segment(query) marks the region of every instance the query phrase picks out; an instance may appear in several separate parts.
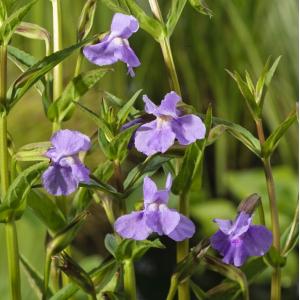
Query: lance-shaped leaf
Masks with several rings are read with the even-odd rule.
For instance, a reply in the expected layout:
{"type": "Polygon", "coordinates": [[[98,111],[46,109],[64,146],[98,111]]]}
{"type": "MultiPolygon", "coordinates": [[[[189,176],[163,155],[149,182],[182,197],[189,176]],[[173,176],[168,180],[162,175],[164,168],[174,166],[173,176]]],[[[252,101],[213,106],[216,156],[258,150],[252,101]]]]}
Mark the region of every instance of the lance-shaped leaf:
{"type": "Polygon", "coordinates": [[[170,37],[172,34],[181,15],[184,8],[186,4],[187,0],[173,0],[171,4],[171,7],[167,17],[167,21],[166,25],[167,29],[167,35],[170,37]]]}
{"type": "Polygon", "coordinates": [[[49,161],[49,158],[48,158],[44,155],[47,150],[51,147],[51,143],[49,142],[40,142],[38,143],[32,143],[22,146],[17,152],[14,156],[14,158],[18,161],[49,161]]]}
{"type": "Polygon", "coordinates": [[[211,107],[209,107],[204,121],[206,130],[206,137],[202,140],[196,142],[192,144],[186,149],[182,164],[180,170],[178,174],[175,178],[172,187],[172,192],[175,194],[186,193],[192,185],[196,177],[198,177],[199,173],[202,173],[202,164],[204,156],[204,152],[206,145],[206,141],[209,134],[212,122],[212,112],[211,107]]]}
{"type": "Polygon", "coordinates": [[[52,240],[48,243],[46,251],[44,270],[44,286],[43,293],[44,297],[47,294],[49,281],[49,277],[52,257],[53,256],[58,253],[65,249],[73,240],[77,234],[79,230],[85,221],[87,215],[86,211],[73,219],[73,221],[64,228],[64,229],[54,236],[52,240]]]}
{"type": "Polygon", "coordinates": [[[23,95],[27,92],[29,88],[33,85],[58,64],[68,57],[77,49],[83,46],[93,40],[95,38],[91,38],[81,41],[81,42],[62,50],[54,53],[44,58],[35,64],[27,70],[22,75],[17,78],[10,89],[9,101],[8,105],[11,109],[23,95]]]}
{"type": "Polygon", "coordinates": [[[273,153],[277,147],[281,139],[289,128],[297,119],[296,110],[292,111],[286,119],[286,120],[281,123],[271,134],[267,139],[263,145],[262,148],[262,153],[265,158],[270,157],[273,153]]]}
{"type": "Polygon", "coordinates": [[[120,195],[114,187],[108,184],[101,181],[97,178],[95,176],[91,175],[91,179],[89,183],[80,183],[81,188],[82,187],[86,187],[86,188],[99,190],[116,196],[120,196],[120,195]]]}
{"type": "Polygon", "coordinates": [[[225,132],[227,132],[231,135],[237,139],[256,155],[260,157],[261,153],[261,149],[259,140],[255,137],[245,128],[239,125],[219,118],[213,117],[212,122],[214,126],[210,131],[208,139],[208,145],[212,143],[220,136],[225,132]]]}
{"type": "MultiPolygon", "coordinates": [[[[96,287],[97,292],[99,292],[112,280],[119,268],[120,267],[118,263],[114,260],[108,260],[110,261],[105,261],[98,267],[89,272],[89,276],[91,277],[96,287]]],[[[67,300],[71,297],[79,290],[79,286],[74,283],[70,283],[64,287],[57,292],[54,296],[49,299],[51,300],[67,300]]]]}
{"type": "Polygon", "coordinates": [[[58,207],[55,202],[44,193],[36,190],[32,190],[28,197],[28,207],[32,209],[34,213],[47,228],[50,232],[51,236],[53,236],[59,232],[63,228],[67,225],[67,222],[64,215],[58,207]]]}
{"type": "Polygon", "coordinates": [[[103,68],[99,68],[79,75],[71,80],[68,84],[59,98],[51,104],[49,108],[47,113],[48,117],[51,121],[61,122],[70,119],[73,113],[75,108],[75,103],[73,102],[78,102],[81,97],[87,92],[111,69],[103,68]]]}
{"type": "MultiPolygon", "coordinates": [[[[35,269],[25,257],[21,253],[20,257],[20,261],[22,266],[24,270],[29,283],[32,289],[40,300],[42,298],[43,290],[43,282],[42,275],[36,270],[35,269]]],[[[52,297],[53,293],[49,288],[47,295],[48,298],[52,297]]]]}
{"type": "Polygon", "coordinates": [[[248,284],[247,279],[244,273],[239,269],[231,265],[223,263],[221,260],[212,256],[205,254],[203,258],[203,260],[208,268],[220,274],[221,274],[229,279],[238,283],[242,292],[244,300],[248,300],[249,299],[249,295],[248,284]]]}
{"type": "Polygon", "coordinates": [[[96,293],[94,285],[92,280],[89,274],[78,264],[66,253],[64,252],[59,255],[55,257],[56,263],[56,264],[60,270],[61,270],[74,282],[84,291],[89,294],[96,299],[96,293]]]}
{"type": "Polygon", "coordinates": [[[25,16],[29,11],[33,5],[37,2],[37,0],[33,0],[28,3],[15,11],[3,21],[0,27],[0,44],[5,44],[6,46],[9,42],[17,27],[25,16]]]}
{"type": "Polygon", "coordinates": [[[255,98],[261,109],[262,110],[265,98],[266,93],[272,78],[278,66],[281,56],[279,56],[272,65],[270,68],[270,66],[271,58],[269,57],[267,61],[259,78],[255,87],[255,98]]]}
{"type": "Polygon", "coordinates": [[[33,185],[39,180],[42,173],[48,166],[48,162],[41,162],[30,167],[20,173],[10,186],[4,198],[3,203],[7,204],[10,207],[16,209],[21,206],[22,206],[26,199],[33,185]]]}
{"type": "Polygon", "coordinates": [[[213,15],[212,11],[210,10],[204,0],[189,0],[191,6],[197,11],[202,14],[207,15],[210,17],[214,16],[213,15]]]}
{"type": "Polygon", "coordinates": [[[117,115],[119,123],[119,125],[123,125],[126,121],[128,116],[134,109],[133,107],[135,102],[138,98],[138,97],[142,91],[142,89],[140,89],[126,102],[118,112],[117,115]]]}
{"type": "Polygon", "coordinates": [[[85,3],[80,16],[78,24],[77,33],[77,41],[80,41],[86,38],[90,32],[92,28],[94,20],[95,13],[97,4],[97,0],[87,0],[85,3]]]}
{"type": "Polygon", "coordinates": [[[191,280],[189,282],[190,288],[191,286],[192,291],[195,296],[197,300],[202,300],[207,299],[207,294],[196,284],[191,280]]]}

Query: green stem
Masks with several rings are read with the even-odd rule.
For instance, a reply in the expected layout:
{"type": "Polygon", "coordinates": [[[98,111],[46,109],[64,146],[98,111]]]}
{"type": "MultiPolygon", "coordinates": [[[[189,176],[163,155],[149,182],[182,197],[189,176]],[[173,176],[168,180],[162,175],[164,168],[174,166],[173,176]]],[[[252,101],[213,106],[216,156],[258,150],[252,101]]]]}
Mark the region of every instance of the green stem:
{"type": "Polygon", "coordinates": [[[124,261],[124,287],[125,293],[128,299],[133,300],[137,300],[136,287],[135,274],[133,261],[129,259],[124,261]]]}
{"type": "Polygon", "coordinates": [[[171,277],[171,281],[170,286],[166,300],[173,300],[176,294],[178,285],[178,279],[176,275],[174,275],[171,277]]]}
{"type": "Polygon", "coordinates": [[[77,77],[80,73],[83,60],[83,54],[82,56],[81,49],[80,51],[77,58],[76,63],[74,75],[74,77],[77,77]]]}
{"type": "MultiPolygon", "coordinates": [[[[179,82],[173,57],[172,51],[170,46],[170,42],[169,38],[164,35],[159,41],[163,56],[166,67],[167,67],[170,79],[170,84],[174,91],[180,95],[181,95],[181,91],[179,82]]],[[[152,12],[157,19],[162,23],[164,23],[160,8],[158,4],[157,0],[149,0],[149,2],[152,12]]]]}
{"type": "Polygon", "coordinates": [[[46,253],[44,269],[44,285],[43,298],[41,299],[45,300],[47,299],[47,295],[48,289],[49,281],[51,266],[51,255],[47,249],[46,253]]]}
{"type": "MultiPolygon", "coordinates": [[[[21,285],[20,280],[19,257],[17,233],[14,221],[12,220],[5,225],[6,239],[7,252],[8,264],[8,269],[10,284],[11,300],[21,300],[21,285]]],[[[0,170],[1,182],[1,196],[3,200],[7,192],[9,185],[9,169],[8,158],[7,135],[7,120],[6,113],[2,113],[0,116],[0,156],[1,166],[0,170]]],[[[3,44],[0,48],[0,102],[1,106],[5,107],[6,101],[7,79],[7,46],[3,44]]]]}
{"type": "MultiPolygon", "coordinates": [[[[273,245],[276,250],[280,253],[280,234],[279,219],[278,210],[276,202],[275,186],[272,171],[272,169],[269,156],[262,159],[266,181],[269,200],[269,205],[271,214],[271,218],[273,239],[273,245]]],[[[280,267],[275,267],[273,270],[271,284],[271,300],[281,300],[281,272],[280,267]]],[[[264,132],[261,118],[256,121],[256,126],[259,139],[261,146],[264,144],[265,140],[264,132]]]]}

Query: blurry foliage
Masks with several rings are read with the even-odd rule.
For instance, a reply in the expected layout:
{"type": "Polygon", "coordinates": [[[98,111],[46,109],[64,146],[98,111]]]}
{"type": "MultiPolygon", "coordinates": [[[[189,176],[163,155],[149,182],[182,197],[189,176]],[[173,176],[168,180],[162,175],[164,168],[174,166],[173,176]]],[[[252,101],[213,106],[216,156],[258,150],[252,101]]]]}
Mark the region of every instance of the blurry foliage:
{"type": "MultiPolygon", "coordinates": [[[[274,130],[293,107],[298,96],[298,48],[296,43],[298,35],[296,0],[232,0],[206,1],[213,13],[213,17],[209,18],[199,15],[190,5],[186,6],[172,37],[171,46],[173,50],[183,92],[183,100],[195,106],[198,111],[203,113],[211,102],[214,115],[243,125],[252,131],[253,126],[243,100],[235,84],[224,69],[249,70],[251,74],[257,77],[266,59],[271,54],[273,58],[283,55],[269,90],[263,111],[268,132],[274,130]]],[[[242,199],[255,191],[262,196],[263,203],[267,207],[267,194],[262,170],[252,168],[258,165],[258,161],[247,149],[234,139],[225,135],[219,139],[215,145],[208,147],[204,163],[203,189],[201,190],[195,185],[190,196],[192,203],[191,211],[193,219],[199,223],[199,236],[212,234],[216,228],[211,218],[233,218],[238,203],[233,203],[227,198],[242,199]]],[[[136,70],[136,77],[132,80],[126,75],[125,66],[118,64],[112,74],[108,74],[94,90],[87,93],[82,102],[98,112],[103,89],[109,91],[123,99],[129,99],[132,94],[140,88],[153,99],[159,99],[169,90],[166,72],[158,44],[153,42],[146,33],[141,30],[132,39],[131,43],[142,62],[141,67],[136,70]]],[[[297,178],[295,174],[297,166],[297,130],[294,124],[289,130],[284,142],[280,144],[273,162],[279,166],[274,169],[274,173],[282,231],[288,226],[294,211],[297,199],[297,178]]],[[[51,125],[43,116],[43,105],[37,92],[32,89],[14,109],[14,113],[9,115],[9,127],[18,147],[26,143],[47,140],[51,133],[51,125]]],[[[44,226],[28,211],[18,225],[21,252],[25,255],[38,270],[42,271],[43,253],[44,226]]],[[[76,41],[76,25],[85,0],[63,0],[63,44],[66,48],[76,41]]],[[[36,23],[51,32],[51,1],[38,1],[24,20],[36,23]]],[[[44,55],[45,51],[43,42],[26,39],[20,36],[14,36],[13,45],[27,51],[40,60],[44,55]]],[[[107,31],[112,13],[99,0],[92,32],[97,33],[107,31]]],[[[74,118],[66,123],[66,127],[79,129],[88,134],[93,132],[94,124],[84,116],[81,111],[76,110],[74,118]]],[[[284,287],[291,287],[296,283],[297,256],[293,254],[289,258],[283,274],[284,287]]],[[[67,83],[74,71],[75,62],[72,57],[64,63],[64,79],[67,83]]],[[[34,296],[23,273],[22,284],[24,300],[35,300],[34,296]]],[[[6,279],[5,248],[1,246],[0,253],[1,260],[0,277],[6,279]]],[[[9,63],[9,82],[13,81],[19,71],[13,64],[9,63]]],[[[0,280],[0,293],[4,300],[7,292],[6,280],[0,280]]],[[[101,151],[95,151],[89,161],[101,161],[101,151]]],[[[97,255],[85,259],[84,265],[91,265],[90,260],[101,260],[97,255]]],[[[166,15],[170,1],[160,1],[166,15]]],[[[92,65],[85,61],[84,70],[92,69],[92,65]]],[[[0,239],[4,240],[3,227],[0,227],[0,239]]],[[[256,299],[264,299],[264,293],[258,293],[256,299]]],[[[141,0],[143,7],[147,8],[147,1],[141,0]]],[[[171,199],[175,206],[177,199],[171,199]]],[[[286,294],[285,299],[293,299],[286,294]]],[[[142,105],[139,98],[137,105],[142,105]]],[[[132,167],[128,163],[128,171],[132,167]]]]}

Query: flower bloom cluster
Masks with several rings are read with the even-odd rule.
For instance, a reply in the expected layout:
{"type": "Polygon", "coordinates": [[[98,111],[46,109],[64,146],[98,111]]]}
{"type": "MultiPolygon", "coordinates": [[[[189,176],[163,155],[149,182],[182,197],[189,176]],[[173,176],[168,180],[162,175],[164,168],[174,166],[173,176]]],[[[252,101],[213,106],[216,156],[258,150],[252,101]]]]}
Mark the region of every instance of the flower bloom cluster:
{"type": "MultiPolygon", "coordinates": [[[[148,156],[158,153],[165,153],[176,141],[181,145],[188,145],[205,137],[206,129],[202,121],[198,116],[191,114],[185,115],[176,107],[181,98],[172,90],[164,98],[159,106],[155,105],[145,94],[143,100],[145,104],[145,112],[152,117],[152,122],[143,123],[143,117],[133,120],[124,125],[123,129],[137,124],[141,124],[137,129],[132,138],[136,149],[148,156]]],[[[181,241],[192,237],[195,232],[195,226],[192,221],[175,210],[168,207],[169,197],[172,181],[170,173],[166,179],[165,189],[159,190],[154,182],[148,177],[144,178],[143,188],[144,200],[144,208],[119,217],[114,224],[115,231],[124,238],[139,240],[145,240],[151,234],[165,235],[176,241],[181,241]]],[[[60,130],[53,135],[51,139],[52,145],[45,154],[50,160],[50,165],[42,177],[44,187],[51,194],[56,196],[72,194],[78,187],[80,182],[89,183],[89,171],[79,159],[79,153],[88,151],[91,146],[89,137],[77,131],[65,130],[60,130]]],[[[213,220],[219,225],[219,230],[210,238],[211,246],[221,254],[224,262],[239,267],[251,256],[263,256],[271,246],[272,240],[272,233],[264,226],[252,225],[252,215],[242,210],[234,221],[218,219],[213,220]]],[[[129,75],[134,76],[133,68],[141,65],[139,60],[129,45],[128,38],[139,29],[138,21],[132,16],[116,13],[113,18],[110,31],[99,44],[86,46],[83,51],[86,58],[96,65],[110,65],[120,60],[127,64],[129,75]]]]}
{"type": "Polygon", "coordinates": [[[145,240],[152,233],[156,233],[159,235],[166,235],[177,242],[192,237],[195,231],[195,227],[192,221],[183,215],[177,212],[176,210],[168,208],[168,202],[170,190],[172,183],[171,175],[169,173],[164,190],[158,190],[156,185],[149,177],[145,177],[143,186],[144,200],[144,209],[140,211],[136,211],[126,215],[119,217],[116,221],[114,226],[117,233],[123,237],[138,240],[145,240]]]}
{"type": "Polygon", "coordinates": [[[218,251],[223,257],[223,261],[228,264],[232,264],[238,267],[244,264],[247,258],[251,256],[263,256],[269,249],[272,243],[272,234],[266,227],[259,225],[252,225],[252,216],[249,214],[242,211],[238,215],[235,221],[218,219],[214,220],[220,228],[210,239],[212,247],[218,251]]]}
{"type": "Polygon", "coordinates": [[[90,171],[83,165],[78,156],[79,152],[87,151],[91,148],[91,143],[89,137],[77,131],[73,131],[67,129],[56,132],[52,137],[51,140],[52,145],[45,154],[50,159],[51,163],[47,170],[43,174],[42,178],[44,187],[49,193],[57,196],[62,195],[67,195],[73,192],[77,189],[80,182],[84,182],[88,183],[90,181],[89,176],[90,171]]]}
{"type": "Polygon", "coordinates": [[[137,20],[132,16],[127,15],[119,13],[116,13],[113,18],[111,26],[111,30],[109,34],[105,36],[103,40],[99,43],[94,45],[86,46],[83,51],[86,58],[91,62],[99,66],[110,65],[120,60],[127,65],[129,74],[134,78],[134,73],[133,68],[139,66],[140,62],[134,52],[129,45],[128,38],[139,29],[139,24],[137,20]]]}

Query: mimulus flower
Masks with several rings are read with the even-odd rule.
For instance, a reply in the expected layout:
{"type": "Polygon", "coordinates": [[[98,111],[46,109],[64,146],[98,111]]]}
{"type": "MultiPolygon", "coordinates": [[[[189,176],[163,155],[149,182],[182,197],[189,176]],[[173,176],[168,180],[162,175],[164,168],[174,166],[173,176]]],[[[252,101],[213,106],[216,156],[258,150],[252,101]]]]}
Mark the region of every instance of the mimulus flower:
{"type": "Polygon", "coordinates": [[[145,177],[143,186],[144,200],[144,210],[133,212],[127,215],[122,216],[117,219],[114,226],[117,233],[123,237],[136,240],[144,240],[153,232],[159,235],[166,235],[177,242],[192,237],[195,231],[195,227],[193,222],[173,209],[169,209],[167,205],[172,181],[170,173],[167,178],[166,185],[164,190],[158,190],[156,185],[149,177],[145,177]]]}
{"type": "Polygon", "coordinates": [[[238,267],[244,264],[247,258],[251,256],[263,256],[269,249],[272,243],[272,234],[266,227],[259,225],[251,225],[252,221],[251,215],[241,211],[235,221],[218,219],[213,220],[218,224],[220,229],[210,238],[212,248],[218,251],[223,257],[223,261],[228,264],[232,264],[238,267]]]}
{"type": "Polygon", "coordinates": [[[89,175],[90,171],[83,165],[78,156],[79,152],[88,151],[91,146],[89,137],[77,131],[66,130],[58,130],[52,137],[51,140],[52,146],[45,154],[51,161],[51,163],[47,170],[43,173],[42,179],[44,188],[51,194],[56,196],[63,195],[67,195],[73,192],[77,189],[80,182],[89,183],[89,175]]]}
{"type": "Polygon", "coordinates": [[[173,91],[172,91],[166,95],[159,106],[156,106],[145,94],[142,99],[145,103],[145,109],[146,113],[154,115],[156,119],[139,127],[135,134],[135,146],[137,150],[148,156],[159,152],[162,153],[166,152],[174,143],[175,139],[182,145],[187,145],[192,143],[199,139],[204,139],[206,130],[203,123],[199,117],[191,114],[182,116],[180,111],[175,107],[181,98],[173,91]]]}
{"type": "Polygon", "coordinates": [[[132,68],[137,67],[141,64],[139,60],[129,45],[128,38],[139,29],[139,24],[136,18],[130,15],[120,14],[122,13],[116,13],[113,17],[111,26],[111,30],[109,34],[105,36],[103,40],[98,44],[86,46],[83,50],[85,57],[91,62],[99,66],[110,65],[120,60],[121,61],[127,64],[128,71],[133,78],[135,74],[132,68]]]}

